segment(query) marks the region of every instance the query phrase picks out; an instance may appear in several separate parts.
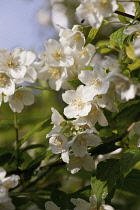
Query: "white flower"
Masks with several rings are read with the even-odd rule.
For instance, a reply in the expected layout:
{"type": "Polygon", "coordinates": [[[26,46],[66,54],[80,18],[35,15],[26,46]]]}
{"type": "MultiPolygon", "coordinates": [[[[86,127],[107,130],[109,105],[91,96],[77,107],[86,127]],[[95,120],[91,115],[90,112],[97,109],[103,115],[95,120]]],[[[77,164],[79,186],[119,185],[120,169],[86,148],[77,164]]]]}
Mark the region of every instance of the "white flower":
{"type": "Polygon", "coordinates": [[[112,112],[117,112],[119,111],[118,108],[115,103],[117,98],[119,101],[120,99],[115,90],[115,88],[113,84],[114,83],[111,83],[107,93],[103,95],[99,98],[98,99],[98,104],[101,108],[105,108],[112,112]]]}
{"type": "Polygon", "coordinates": [[[38,78],[44,80],[49,80],[49,84],[52,89],[59,91],[62,85],[63,81],[65,81],[67,77],[67,72],[66,68],[60,67],[53,67],[46,65],[43,68],[42,67],[38,73],[38,78]]]}
{"type": "Polygon", "coordinates": [[[102,154],[98,155],[98,162],[108,159],[113,158],[117,158],[118,155],[122,152],[122,148],[119,148],[117,149],[112,152],[106,154],[102,154]]]}
{"type": "Polygon", "coordinates": [[[67,165],[67,169],[73,174],[77,173],[77,172],[83,168],[87,171],[92,171],[94,168],[94,161],[92,157],[91,158],[90,154],[87,153],[86,155],[82,157],[76,156],[75,157],[72,153],[69,158],[70,158],[69,163],[67,165]]]}
{"type": "Polygon", "coordinates": [[[12,112],[16,112],[20,113],[23,109],[25,104],[25,106],[26,106],[30,105],[34,103],[34,96],[31,91],[27,88],[23,87],[19,88],[18,88],[13,95],[9,96],[5,96],[4,98],[4,102],[9,102],[9,104],[10,108],[14,111],[12,112]]]}
{"type": "Polygon", "coordinates": [[[70,104],[65,108],[64,109],[64,113],[67,118],[75,118],[79,116],[87,116],[91,109],[91,102],[90,102],[93,98],[94,93],[93,92],[91,87],[88,87],[81,85],[75,90],[69,90],[62,94],[62,97],[64,101],[68,104],[70,104]]]}
{"type": "Polygon", "coordinates": [[[50,130],[50,133],[46,135],[46,138],[50,137],[54,134],[59,133],[61,131],[62,127],[60,124],[61,124],[61,122],[65,121],[63,117],[61,116],[57,110],[52,107],[51,109],[52,111],[52,117],[51,115],[52,124],[54,124],[54,126],[52,130],[51,132],[50,130]]]}
{"type": "Polygon", "coordinates": [[[122,100],[125,99],[127,101],[134,98],[136,94],[137,90],[137,86],[131,83],[131,81],[129,80],[130,79],[118,73],[116,73],[110,72],[108,75],[108,79],[106,80],[112,81],[114,83],[115,89],[117,93],[118,94],[120,95],[122,100]]]}
{"type": "Polygon", "coordinates": [[[1,204],[0,202],[0,210],[15,210],[16,209],[12,202],[11,201],[10,197],[9,199],[8,197],[8,201],[5,202],[1,204]]]}
{"type": "Polygon", "coordinates": [[[48,210],[60,210],[60,206],[59,208],[54,202],[50,201],[49,201],[45,203],[45,209],[48,210]]]}
{"type": "Polygon", "coordinates": [[[133,25],[129,27],[123,31],[124,34],[129,35],[134,32],[140,32],[140,24],[135,24],[137,25],[133,25]]]}
{"type": "Polygon", "coordinates": [[[35,59],[36,57],[37,56],[33,53],[29,51],[26,51],[22,48],[16,48],[11,52],[8,50],[4,49],[0,49],[0,71],[3,72],[7,73],[8,75],[14,79],[22,79],[25,75],[27,71],[27,67],[31,65],[35,59]]]}
{"type": "Polygon", "coordinates": [[[78,26],[76,31],[76,27],[73,27],[72,31],[71,29],[61,29],[59,34],[60,38],[59,40],[62,44],[66,46],[70,46],[71,48],[75,48],[79,50],[81,50],[83,47],[85,43],[85,38],[83,33],[78,30],[78,26]]]}
{"type": "Polygon", "coordinates": [[[74,61],[73,65],[69,67],[67,67],[68,79],[74,79],[78,77],[78,73],[88,65],[89,65],[90,62],[92,58],[95,53],[95,47],[93,45],[89,44],[81,50],[80,51],[75,48],[76,49],[72,49],[72,50],[74,61]]]}
{"type": "Polygon", "coordinates": [[[101,110],[98,104],[96,103],[98,103],[95,98],[95,101],[92,102],[92,106],[90,111],[87,116],[81,117],[80,117],[74,121],[75,124],[80,125],[87,124],[90,128],[91,129],[95,132],[97,133],[95,129],[95,125],[97,122],[102,126],[107,126],[108,124],[107,120],[105,116],[101,110]]]}
{"type": "Polygon", "coordinates": [[[68,163],[69,161],[69,149],[68,140],[63,134],[59,133],[54,133],[56,134],[52,134],[52,136],[49,140],[49,143],[51,147],[51,149],[54,154],[58,154],[61,153],[61,157],[64,162],[68,163]]]}
{"type": "Polygon", "coordinates": [[[68,46],[64,46],[55,40],[51,39],[49,39],[49,40],[45,42],[46,51],[41,53],[39,56],[39,57],[41,60],[45,60],[45,62],[49,65],[53,67],[68,67],[72,65],[74,61],[72,56],[71,53],[72,52],[70,47],[68,46]]]}
{"type": "Polygon", "coordinates": [[[140,57],[140,37],[138,37],[134,42],[133,46],[134,48],[134,52],[136,56],[140,57]]]}
{"type": "MultiPolygon", "coordinates": [[[[72,198],[71,201],[71,202],[77,207],[73,209],[76,210],[89,210],[94,209],[92,210],[97,210],[97,200],[96,196],[92,195],[91,195],[89,199],[90,202],[88,204],[88,202],[84,200],[79,198],[77,199],[72,198]]],[[[103,210],[114,210],[114,208],[109,205],[104,204],[104,201],[100,206],[100,208],[98,209],[103,210]]]]}
{"type": "Polygon", "coordinates": [[[82,1],[78,8],[76,10],[76,15],[82,19],[83,21],[83,19],[87,21],[93,28],[98,28],[100,25],[102,21],[102,15],[101,17],[97,9],[94,5],[93,3],[95,2],[92,0],[84,0],[86,1],[82,1]]]}
{"type": "Polygon", "coordinates": [[[21,178],[17,175],[12,175],[8,177],[4,177],[6,176],[6,171],[2,168],[0,168],[0,204],[3,203],[7,202],[9,198],[8,195],[8,189],[16,187],[18,184],[18,180],[21,178]]]}
{"type": "Polygon", "coordinates": [[[88,70],[84,71],[80,71],[82,72],[78,75],[78,77],[80,81],[88,86],[92,87],[93,90],[92,91],[94,92],[94,96],[102,94],[106,94],[108,90],[109,86],[109,82],[105,81],[106,75],[104,71],[100,66],[97,65],[95,66],[93,71],[88,70]]]}
{"type": "Polygon", "coordinates": [[[82,19],[86,20],[93,28],[98,28],[100,25],[104,17],[107,17],[112,15],[114,11],[118,8],[118,5],[116,4],[116,0],[83,0],[80,5],[76,10],[76,14],[82,19]]]}
{"type": "Polygon", "coordinates": [[[3,93],[6,95],[10,95],[14,94],[15,90],[15,83],[14,82],[7,74],[3,73],[0,72],[0,94],[3,93]]]}
{"type": "Polygon", "coordinates": [[[110,70],[114,72],[119,72],[120,68],[119,70],[119,64],[117,60],[118,59],[111,58],[110,56],[106,56],[103,58],[105,58],[102,63],[102,67],[104,68],[108,68],[110,70]]]}
{"type": "Polygon", "coordinates": [[[101,143],[101,139],[97,136],[91,133],[86,133],[86,131],[82,133],[75,137],[75,139],[72,145],[72,150],[75,156],[77,156],[81,157],[85,156],[87,152],[87,148],[88,146],[92,146],[96,147],[97,146],[101,143]]]}

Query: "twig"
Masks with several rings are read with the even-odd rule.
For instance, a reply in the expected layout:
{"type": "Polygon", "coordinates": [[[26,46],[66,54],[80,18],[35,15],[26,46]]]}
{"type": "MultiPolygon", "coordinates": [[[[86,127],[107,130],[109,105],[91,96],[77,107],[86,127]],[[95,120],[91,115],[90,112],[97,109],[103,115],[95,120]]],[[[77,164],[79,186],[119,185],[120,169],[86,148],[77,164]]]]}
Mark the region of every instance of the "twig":
{"type": "MultiPolygon", "coordinates": [[[[135,19],[135,16],[131,15],[127,13],[116,10],[114,13],[127,17],[133,19],[135,19]]],[[[140,18],[136,18],[136,20],[140,21],[140,18]]]]}

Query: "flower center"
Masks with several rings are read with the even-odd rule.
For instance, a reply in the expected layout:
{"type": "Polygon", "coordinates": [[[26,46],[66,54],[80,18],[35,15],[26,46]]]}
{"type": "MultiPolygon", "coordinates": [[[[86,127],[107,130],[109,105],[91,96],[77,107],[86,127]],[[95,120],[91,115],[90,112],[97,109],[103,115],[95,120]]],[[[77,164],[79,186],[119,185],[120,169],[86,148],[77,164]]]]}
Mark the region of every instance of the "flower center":
{"type": "Polygon", "coordinates": [[[59,136],[57,136],[54,141],[54,142],[58,148],[62,148],[63,141],[62,140],[59,136]]]}
{"type": "Polygon", "coordinates": [[[17,100],[21,100],[22,98],[22,93],[18,91],[16,92],[15,92],[14,96],[17,100]]]}
{"type": "Polygon", "coordinates": [[[59,79],[60,77],[60,70],[57,68],[50,68],[48,71],[49,74],[50,72],[50,78],[53,79],[59,79]]]}
{"type": "Polygon", "coordinates": [[[80,41],[81,37],[78,31],[74,36],[74,40],[77,42],[80,41]]]}
{"type": "Polygon", "coordinates": [[[86,49],[83,49],[80,53],[81,56],[86,56],[87,52],[88,53],[86,49]]]}
{"type": "Polygon", "coordinates": [[[102,82],[100,82],[102,81],[97,78],[91,78],[89,83],[88,84],[88,85],[92,85],[95,89],[101,89],[102,82]]]}
{"type": "Polygon", "coordinates": [[[75,107],[73,108],[80,110],[82,108],[83,104],[83,102],[81,98],[73,98],[72,103],[71,105],[75,107]]]}
{"type": "Polygon", "coordinates": [[[3,73],[0,73],[0,87],[4,87],[8,81],[8,79],[9,79],[7,75],[3,73]]]}
{"type": "Polygon", "coordinates": [[[101,0],[100,3],[101,6],[105,7],[109,7],[109,1],[107,0],[101,0]]]}
{"type": "Polygon", "coordinates": [[[18,66],[18,62],[11,57],[13,56],[11,56],[4,62],[4,66],[5,65],[10,68],[13,69],[17,67],[18,66]]]}
{"type": "Polygon", "coordinates": [[[96,9],[94,8],[92,3],[91,2],[87,2],[85,6],[86,6],[86,8],[88,11],[88,13],[95,13],[96,11],[96,9]]]}
{"type": "Polygon", "coordinates": [[[53,54],[52,52],[52,56],[56,59],[58,60],[62,59],[62,55],[63,57],[61,50],[62,49],[57,49],[53,54]]]}

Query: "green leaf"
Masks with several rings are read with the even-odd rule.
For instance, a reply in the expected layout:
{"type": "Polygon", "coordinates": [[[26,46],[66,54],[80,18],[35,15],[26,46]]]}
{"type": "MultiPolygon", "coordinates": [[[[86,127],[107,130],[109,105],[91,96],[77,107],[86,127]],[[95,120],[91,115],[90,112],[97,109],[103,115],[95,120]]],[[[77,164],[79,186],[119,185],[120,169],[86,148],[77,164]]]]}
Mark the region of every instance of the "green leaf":
{"type": "Polygon", "coordinates": [[[19,147],[26,141],[36,132],[40,130],[45,124],[46,128],[49,126],[50,126],[51,121],[52,120],[48,119],[43,121],[37,125],[31,130],[23,137],[21,138],[18,146],[19,147]]]}
{"type": "Polygon", "coordinates": [[[91,183],[92,193],[94,195],[96,195],[97,199],[97,206],[99,207],[101,203],[113,189],[115,187],[116,183],[116,182],[120,176],[120,167],[119,160],[115,159],[108,159],[108,160],[101,162],[97,165],[97,170],[95,176],[94,175],[91,179],[91,183]]]}
{"type": "MultiPolygon", "coordinates": [[[[111,122],[110,126],[115,130],[115,129],[117,130],[119,135],[123,134],[130,125],[136,120],[137,116],[139,116],[140,112],[139,106],[139,102],[138,104],[132,104],[128,109],[127,107],[122,110],[115,116],[111,122]]],[[[134,101],[128,101],[131,103],[134,101]]],[[[121,104],[122,106],[124,105],[122,104],[121,104]]]]}
{"type": "Polygon", "coordinates": [[[78,86],[82,84],[80,80],[79,79],[76,79],[72,80],[67,80],[68,83],[76,90],[78,86]]]}
{"type": "Polygon", "coordinates": [[[58,207],[62,207],[59,209],[62,210],[67,209],[72,210],[74,209],[74,205],[70,202],[70,196],[66,194],[66,193],[59,190],[55,190],[57,191],[52,192],[51,199],[58,207]]]}
{"type": "Polygon", "coordinates": [[[42,144],[32,144],[34,145],[30,145],[26,147],[21,151],[22,153],[28,150],[39,148],[46,148],[46,146],[42,144]]]}
{"type": "Polygon", "coordinates": [[[124,177],[128,176],[126,175],[129,174],[137,162],[138,163],[140,160],[140,148],[132,148],[134,149],[129,149],[125,151],[125,152],[120,160],[121,174],[122,172],[123,177],[124,177]]]}
{"type": "Polygon", "coordinates": [[[134,49],[132,45],[131,44],[127,46],[126,47],[126,53],[127,55],[130,59],[135,60],[136,58],[135,54],[134,53],[134,49]]]}
{"type": "MultiPolygon", "coordinates": [[[[121,23],[126,24],[130,23],[129,22],[127,19],[127,17],[120,15],[118,15],[118,17],[121,23]]],[[[125,13],[125,11],[122,5],[120,4],[118,4],[119,6],[117,10],[125,13]]]]}
{"type": "Polygon", "coordinates": [[[93,41],[96,35],[99,30],[100,27],[96,29],[92,28],[91,29],[86,40],[85,46],[86,45],[92,42],[92,39],[93,41]]]}
{"type": "Polygon", "coordinates": [[[123,31],[128,27],[124,27],[116,31],[110,35],[110,39],[115,42],[119,44],[118,45],[120,46],[121,49],[123,46],[123,45],[125,38],[129,35],[124,34],[123,31]]]}
{"type": "Polygon", "coordinates": [[[137,60],[133,62],[133,63],[128,65],[128,68],[132,71],[133,71],[139,68],[140,66],[140,59],[137,59],[137,60]]]}
{"type": "Polygon", "coordinates": [[[13,122],[6,120],[1,120],[0,123],[0,128],[5,128],[14,127],[14,126],[13,122]]]}
{"type": "Polygon", "coordinates": [[[119,185],[119,189],[135,194],[140,196],[140,170],[133,169],[126,177],[124,180],[123,184],[120,186],[119,185]]]}

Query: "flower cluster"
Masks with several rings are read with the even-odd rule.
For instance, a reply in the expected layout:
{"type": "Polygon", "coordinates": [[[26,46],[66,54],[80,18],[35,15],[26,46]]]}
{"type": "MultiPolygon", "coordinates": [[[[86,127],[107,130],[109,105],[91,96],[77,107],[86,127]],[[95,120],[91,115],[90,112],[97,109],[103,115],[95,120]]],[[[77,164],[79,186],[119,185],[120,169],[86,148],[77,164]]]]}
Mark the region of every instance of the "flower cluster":
{"type": "Polygon", "coordinates": [[[3,96],[4,98],[4,102],[8,101],[11,108],[14,112],[21,112],[23,108],[24,105],[29,105],[33,103],[34,99],[33,94],[31,97],[31,93],[27,88],[23,87],[18,87],[24,82],[30,82],[32,83],[36,81],[37,75],[36,71],[33,67],[33,62],[35,61],[36,57],[35,53],[34,53],[30,51],[26,51],[22,48],[16,48],[10,52],[9,50],[4,49],[0,49],[0,105],[2,102],[3,96]]]}
{"type": "Polygon", "coordinates": [[[79,6],[76,10],[76,14],[83,20],[83,19],[87,21],[93,28],[97,28],[101,25],[103,18],[111,16],[116,9],[117,11],[118,6],[116,2],[116,0],[82,0],[80,5],[79,6]]]}
{"type": "Polygon", "coordinates": [[[85,46],[85,41],[84,36],[78,26],[74,26],[72,30],[68,29],[60,29],[60,38],[59,42],[52,40],[45,42],[46,50],[39,55],[40,61],[35,65],[43,67],[38,70],[39,78],[49,79],[50,87],[58,91],[60,88],[67,89],[62,95],[62,99],[67,105],[64,109],[64,114],[67,119],[66,121],[53,107],[52,110],[52,123],[54,126],[51,132],[45,137],[50,138],[49,142],[51,149],[54,154],[61,154],[62,159],[67,165],[67,169],[72,173],[76,173],[82,168],[88,171],[92,171],[94,167],[94,162],[88,151],[89,147],[96,147],[103,141],[97,136],[98,132],[95,127],[97,122],[102,126],[107,126],[108,122],[104,114],[104,109],[114,112],[118,111],[117,103],[119,102],[123,103],[134,98],[136,94],[139,94],[139,86],[135,84],[127,77],[121,73],[121,68],[116,60],[105,56],[104,64],[101,63],[100,65],[95,62],[93,62],[96,51],[94,46],[89,44],[85,46]],[[76,79],[80,83],[75,90],[70,84],[69,81],[75,81],[76,79]],[[65,45],[69,42],[69,46],[65,45]]]}

